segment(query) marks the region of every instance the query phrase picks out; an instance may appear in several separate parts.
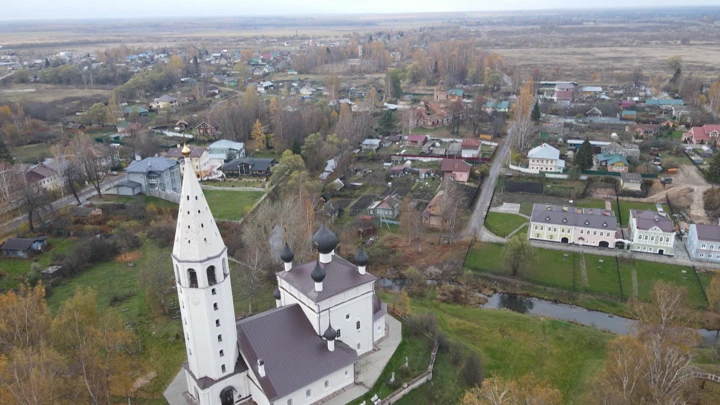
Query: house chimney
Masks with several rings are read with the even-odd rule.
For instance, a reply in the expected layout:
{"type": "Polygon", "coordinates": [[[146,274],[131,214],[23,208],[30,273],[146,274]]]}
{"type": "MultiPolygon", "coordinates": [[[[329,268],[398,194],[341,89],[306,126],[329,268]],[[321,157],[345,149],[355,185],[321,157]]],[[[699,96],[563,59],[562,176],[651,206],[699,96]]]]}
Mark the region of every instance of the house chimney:
{"type": "Polygon", "coordinates": [[[265,369],[265,364],[263,359],[261,358],[260,357],[257,361],[257,371],[260,378],[264,378],[266,376],[265,369]]]}

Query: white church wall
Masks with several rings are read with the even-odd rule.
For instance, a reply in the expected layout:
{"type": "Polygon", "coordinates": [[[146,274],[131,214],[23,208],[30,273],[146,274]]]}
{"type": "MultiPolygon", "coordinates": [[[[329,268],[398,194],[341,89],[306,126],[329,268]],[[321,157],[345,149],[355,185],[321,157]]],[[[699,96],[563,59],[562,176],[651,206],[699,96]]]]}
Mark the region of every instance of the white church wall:
{"type": "Polygon", "coordinates": [[[385,316],[382,316],[373,322],[373,338],[374,342],[376,342],[385,336],[385,316]]]}
{"type": "Polygon", "coordinates": [[[234,399],[237,400],[248,397],[250,394],[247,381],[247,371],[232,376],[221,381],[204,390],[200,390],[190,375],[186,373],[188,392],[195,398],[199,400],[197,405],[221,405],[221,400],[220,393],[227,387],[231,387],[235,389],[234,394],[234,399]]]}
{"type": "Polygon", "coordinates": [[[359,356],[373,349],[372,289],[362,286],[349,291],[343,294],[333,297],[333,300],[340,302],[330,307],[325,301],[320,303],[321,312],[320,323],[320,329],[326,329],[328,324],[328,315],[329,313],[333,328],[340,331],[340,336],[339,340],[358,352],[359,356]],[[364,291],[366,292],[361,295],[355,295],[364,291]],[[359,321],[360,328],[357,327],[359,321]],[[345,298],[344,302],[340,299],[345,298]]]}
{"type": "Polygon", "coordinates": [[[354,364],[351,364],[296,391],[286,396],[273,401],[268,405],[303,405],[312,404],[354,383],[354,364]],[[307,396],[307,390],[310,390],[310,397],[307,396]],[[324,386],[327,380],[328,386],[324,386]]]}

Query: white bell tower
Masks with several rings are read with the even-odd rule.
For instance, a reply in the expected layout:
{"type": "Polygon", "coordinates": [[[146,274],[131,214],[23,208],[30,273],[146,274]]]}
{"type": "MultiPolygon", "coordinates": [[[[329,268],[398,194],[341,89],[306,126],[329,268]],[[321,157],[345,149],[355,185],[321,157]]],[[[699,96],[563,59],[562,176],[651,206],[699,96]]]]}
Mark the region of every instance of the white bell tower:
{"type": "Polygon", "coordinates": [[[190,150],[186,145],[182,151],[186,158],[177,225],[172,256],[179,300],[188,362],[188,392],[201,405],[219,403],[219,397],[200,392],[192,382],[207,377],[214,380],[218,380],[233,373],[238,357],[237,335],[233,301],[227,256],[227,249],[224,244],[188,157],[190,150]]]}

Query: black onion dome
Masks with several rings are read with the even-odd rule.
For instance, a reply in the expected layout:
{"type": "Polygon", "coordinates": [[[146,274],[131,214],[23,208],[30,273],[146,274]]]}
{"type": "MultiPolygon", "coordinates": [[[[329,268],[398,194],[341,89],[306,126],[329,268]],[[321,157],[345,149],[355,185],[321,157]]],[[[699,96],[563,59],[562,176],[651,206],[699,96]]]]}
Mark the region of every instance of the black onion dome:
{"type": "Polygon", "coordinates": [[[280,300],[281,298],[281,294],[279,288],[276,288],[273,293],[273,296],[276,300],[280,300]]]}
{"type": "Polygon", "coordinates": [[[292,250],[290,248],[287,242],[286,242],[283,250],[280,255],[281,260],[285,263],[291,263],[294,258],[294,254],[292,250]]]}
{"type": "Polygon", "coordinates": [[[337,332],[329,325],[323,335],[323,338],[330,341],[335,340],[337,336],[337,332]]]}
{"type": "Polygon", "coordinates": [[[317,249],[319,253],[324,254],[328,254],[332,252],[336,247],[338,243],[337,236],[329,229],[323,224],[319,230],[315,233],[312,239],[312,244],[314,249],[317,249]]]}
{"type": "Polygon", "coordinates": [[[323,281],[326,275],[324,270],[320,265],[319,261],[317,261],[315,267],[311,273],[311,277],[315,282],[319,283],[323,281]]]}
{"type": "Polygon", "coordinates": [[[355,256],[355,262],[357,266],[366,266],[369,262],[369,258],[362,247],[360,247],[360,249],[355,256]]]}

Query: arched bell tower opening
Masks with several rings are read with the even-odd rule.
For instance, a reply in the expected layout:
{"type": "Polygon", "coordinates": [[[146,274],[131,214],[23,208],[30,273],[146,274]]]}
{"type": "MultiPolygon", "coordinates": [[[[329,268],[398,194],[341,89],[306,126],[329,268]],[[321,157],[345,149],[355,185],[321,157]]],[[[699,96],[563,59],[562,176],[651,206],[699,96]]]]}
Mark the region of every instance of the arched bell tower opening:
{"type": "Polygon", "coordinates": [[[231,386],[224,388],[220,393],[220,395],[221,405],[233,405],[234,401],[234,395],[235,389],[231,386]]]}

